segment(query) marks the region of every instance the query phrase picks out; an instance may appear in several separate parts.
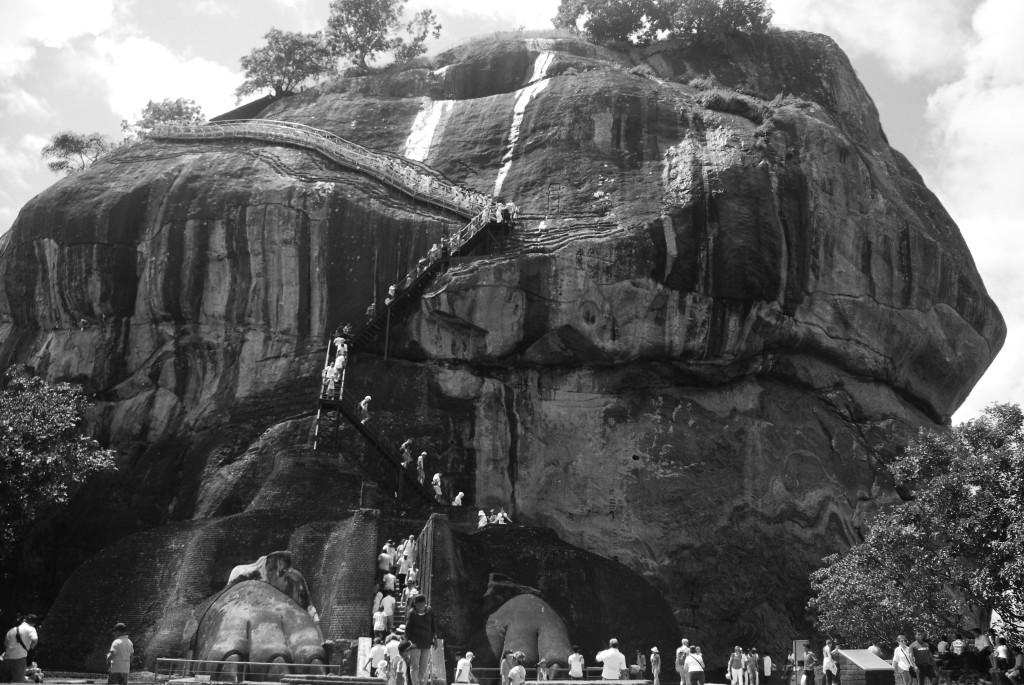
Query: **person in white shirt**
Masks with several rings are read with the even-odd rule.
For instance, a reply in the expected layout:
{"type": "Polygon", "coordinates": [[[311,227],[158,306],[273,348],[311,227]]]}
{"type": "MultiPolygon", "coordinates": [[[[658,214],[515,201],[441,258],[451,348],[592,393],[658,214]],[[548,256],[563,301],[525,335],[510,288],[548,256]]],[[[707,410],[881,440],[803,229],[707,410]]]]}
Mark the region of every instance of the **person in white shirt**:
{"type": "Polygon", "coordinates": [[[689,653],[685,658],[685,665],[689,681],[689,685],[704,685],[705,681],[704,666],[703,658],[700,652],[700,648],[696,646],[692,646],[689,653]]]}
{"type": "Polygon", "coordinates": [[[464,657],[457,662],[455,677],[455,683],[464,683],[479,682],[472,672],[472,663],[474,659],[474,655],[471,651],[466,653],[464,657]]]}
{"type": "Polygon", "coordinates": [[[675,667],[680,677],[680,682],[684,685],[688,684],[688,679],[685,668],[686,657],[690,652],[688,639],[683,638],[681,642],[681,646],[676,650],[675,661],[675,667]]]}
{"type": "Polygon", "coordinates": [[[897,646],[894,651],[893,657],[891,663],[895,673],[895,677],[896,685],[912,685],[914,679],[911,673],[912,669],[916,670],[913,653],[908,644],[907,637],[901,634],[897,638],[897,646]]]}
{"type": "Polygon", "coordinates": [[[569,678],[573,680],[582,680],[584,677],[584,671],[585,659],[580,650],[579,645],[574,645],[572,654],[568,656],[569,674],[569,678]]]}
{"type": "Polygon", "coordinates": [[[827,639],[822,651],[822,667],[826,685],[831,685],[838,682],[838,668],[834,660],[833,653],[835,648],[833,639],[827,639]]]}
{"type": "Polygon", "coordinates": [[[618,640],[613,638],[609,642],[609,648],[596,654],[596,661],[603,663],[603,668],[601,678],[605,680],[617,680],[621,678],[621,674],[627,667],[625,656],[618,649],[618,640]]]}
{"type": "Polygon", "coordinates": [[[387,651],[383,643],[383,639],[379,637],[375,637],[370,651],[369,658],[366,664],[366,668],[371,677],[377,677],[377,666],[381,661],[386,659],[387,651]]]}
{"type": "Polygon", "coordinates": [[[134,653],[134,645],[128,636],[125,624],[119,622],[113,627],[112,631],[114,638],[107,656],[107,662],[109,670],[108,685],[128,685],[128,677],[130,670],[131,659],[134,653]]]}
{"type": "Polygon", "coordinates": [[[385,613],[386,627],[389,632],[394,630],[394,612],[396,601],[396,599],[393,593],[389,591],[385,593],[381,601],[381,610],[385,613]]]}
{"type": "Polygon", "coordinates": [[[764,680],[765,682],[769,680],[772,674],[772,661],[770,655],[765,654],[762,660],[764,680]]]}
{"type": "Polygon", "coordinates": [[[17,626],[10,629],[6,634],[4,642],[4,659],[0,664],[0,682],[24,683],[26,673],[28,652],[38,644],[38,634],[34,626],[38,621],[38,617],[33,614],[27,614],[17,626]]]}

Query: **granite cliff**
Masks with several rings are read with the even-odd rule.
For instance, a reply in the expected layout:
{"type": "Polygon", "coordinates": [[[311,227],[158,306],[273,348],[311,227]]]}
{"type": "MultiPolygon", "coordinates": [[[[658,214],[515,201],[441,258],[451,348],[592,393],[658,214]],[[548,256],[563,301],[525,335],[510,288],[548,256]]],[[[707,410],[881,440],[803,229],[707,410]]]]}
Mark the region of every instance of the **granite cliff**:
{"type": "MultiPolygon", "coordinates": [[[[958,229],[906,159],[888,145],[872,102],[840,48],[823,35],[778,32],[708,51],[667,44],[623,54],[570,38],[511,38],[470,42],[409,69],[341,80],[271,103],[259,117],[308,124],[370,147],[420,160],[466,187],[515,200],[531,217],[511,240],[485,257],[457,264],[430,287],[416,313],[393,328],[388,356],[362,353],[353,364],[351,386],[374,396],[377,420],[396,440],[413,437],[477,507],[508,506],[515,520],[552,529],[563,540],[640,572],[664,594],[682,631],[719,651],[735,643],[776,645],[806,629],[807,574],[823,556],[857,541],[870,514],[895,497],[883,465],[918,427],[945,424],[998,352],[1006,332],[958,229]]],[[[44,603],[84,560],[132,532],[169,529],[180,546],[195,529],[277,507],[313,507],[322,519],[342,517],[357,503],[352,479],[297,475],[268,444],[304,445],[315,394],[326,337],[341,321],[359,321],[365,307],[459,220],[301,149],[248,142],[206,144],[147,141],[54,185],[28,204],[0,245],[0,360],[28,362],[50,377],[80,380],[97,397],[97,432],[124,452],[120,474],[78,495],[71,516],[47,520],[26,543],[21,572],[44,571],[35,589],[44,603]]],[[[364,449],[354,434],[345,434],[344,450],[364,449]]],[[[274,542],[286,542],[295,526],[284,525],[274,542]]]]}

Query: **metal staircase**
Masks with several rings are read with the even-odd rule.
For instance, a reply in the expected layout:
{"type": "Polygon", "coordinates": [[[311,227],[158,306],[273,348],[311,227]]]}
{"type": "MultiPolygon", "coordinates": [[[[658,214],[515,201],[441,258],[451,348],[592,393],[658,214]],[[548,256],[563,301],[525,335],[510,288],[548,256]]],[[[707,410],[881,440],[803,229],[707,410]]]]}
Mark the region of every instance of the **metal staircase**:
{"type": "MultiPolygon", "coordinates": [[[[493,231],[509,229],[500,220],[492,198],[452,183],[427,165],[363,147],[328,132],[300,124],[267,119],[228,121],[197,125],[187,124],[165,124],[154,129],[147,137],[158,140],[211,141],[252,140],[300,147],[317,153],[345,168],[365,174],[419,201],[469,219],[468,223],[426,256],[397,284],[394,298],[347,339],[348,348],[369,349],[382,331],[386,331],[392,322],[410,313],[433,279],[446,268],[452,259],[467,256],[480,246],[493,231]]],[[[419,482],[415,471],[404,467],[398,452],[373,428],[362,420],[357,402],[345,389],[345,369],[333,392],[328,392],[326,384],[321,387],[314,437],[314,449],[336,451],[341,419],[345,419],[367,442],[374,456],[348,457],[351,462],[399,503],[419,507],[448,508],[437,503],[430,485],[419,482]]],[[[332,366],[336,352],[332,343],[327,350],[325,365],[332,366]]]]}

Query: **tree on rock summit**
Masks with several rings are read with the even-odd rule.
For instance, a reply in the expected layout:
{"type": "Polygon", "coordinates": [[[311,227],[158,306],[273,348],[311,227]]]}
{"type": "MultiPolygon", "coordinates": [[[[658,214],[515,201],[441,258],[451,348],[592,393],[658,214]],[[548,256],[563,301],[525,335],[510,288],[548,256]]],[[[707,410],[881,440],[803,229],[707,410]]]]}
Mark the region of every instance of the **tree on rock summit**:
{"type": "Polygon", "coordinates": [[[107,137],[97,132],[86,134],[79,133],[72,131],[61,131],[53,136],[47,144],[41,149],[41,158],[50,160],[47,165],[50,171],[57,174],[72,175],[89,167],[102,156],[114,148],[113,142],[107,137]]]}
{"type": "Polygon", "coordinates": [[[160,102],[149,101],[133,123],[122,119],[121,126],[122,131],[132,137],[149,134],[157,125],[167,123],[200,124],[205,123],[206,119],[201,107],[193,99],[179,98],[173,100],[168,98],[160,102]]]}
{"type": "Polygon", "coordinates": [[[265,35],[266,46],[254,49],[240,60],[245,80],[235,91],[238,98],[269,89],[273,91],[275,97],[294,93],[296,89],[306,82],[332,72],[335,68],[334,59],[320,31],[310,34],[298,32],[288,32],[273,28],[265,35]]]}
{"type": "Polygon", "coordinates": [[[410,22],[403,25],[402,17],[407,0],[332,0],[327,30],[327,40],[334,54],[348,60],[361,69],[368,69],[368,62],[374,61],[379,53],[392,52],[397,62],[406,62],[426,52],[426,40],[431,35],[435,38],[440,37],[441,27],[432,10],[426,9],[416,13],[410,22]],[[399,34],[403,27],[409,35],[404,37],[399,34]]]}
{"type": "Polygon", "coordinates": [[[719,41],[734,33],[762,33],[767,29],[773,13],[766,0],[561,0],[557,15],[552,20],[554,27],[584,32],[595,41],[628,42],[644,44],[670,36],[694,43],[709,43],[719,41]]]}

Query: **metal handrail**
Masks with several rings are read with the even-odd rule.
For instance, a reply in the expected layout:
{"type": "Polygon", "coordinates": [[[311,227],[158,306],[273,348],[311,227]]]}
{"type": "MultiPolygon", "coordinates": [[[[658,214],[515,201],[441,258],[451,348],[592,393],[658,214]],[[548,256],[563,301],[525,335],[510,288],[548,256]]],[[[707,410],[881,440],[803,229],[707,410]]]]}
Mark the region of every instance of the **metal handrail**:
{"type": "Polygon", "coordinates": [[[327,131],[298,123],[267,119],[236,120],[203,124],[169,123],[157,126],[148,136],[155,139],[196,140],[251,139],[295,144],[315,150],[342,166],[371,176],[418,200],[425,201],[468,218],[474,218],[488,209],[494,200],[483,194],[443,181],[428,174],[417,164],[399,157],[366,148],[327,131]]]}

